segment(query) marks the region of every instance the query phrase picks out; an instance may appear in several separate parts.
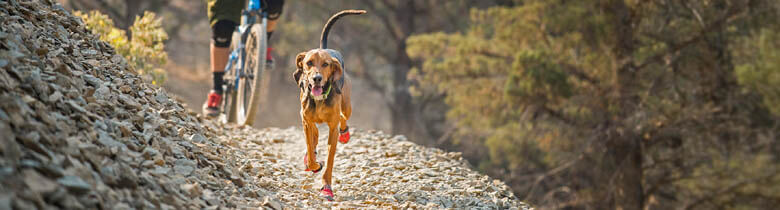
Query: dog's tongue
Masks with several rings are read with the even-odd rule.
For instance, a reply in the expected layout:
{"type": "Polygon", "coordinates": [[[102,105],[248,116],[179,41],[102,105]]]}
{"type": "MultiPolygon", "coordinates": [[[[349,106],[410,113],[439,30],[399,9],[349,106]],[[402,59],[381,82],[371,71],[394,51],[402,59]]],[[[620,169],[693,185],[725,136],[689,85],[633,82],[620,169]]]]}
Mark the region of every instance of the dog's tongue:
{"type": "Polygon", "coordinates": [[[322,93],[322,87],[320,86],[316,86],[311,90],[313,91],[311,91],[314,96],[320,96],[322,93]]]}

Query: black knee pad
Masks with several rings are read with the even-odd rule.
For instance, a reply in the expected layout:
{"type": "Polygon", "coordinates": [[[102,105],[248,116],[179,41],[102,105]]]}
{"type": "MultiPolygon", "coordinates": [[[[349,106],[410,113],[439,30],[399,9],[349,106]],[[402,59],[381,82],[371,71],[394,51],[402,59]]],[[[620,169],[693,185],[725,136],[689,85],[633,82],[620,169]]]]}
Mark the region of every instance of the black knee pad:
{"type": "Polygon", "coordinates": [[[284,3],[284,0],[263,0],[263,4],[266,5],[265,11],[269,12],[268,13],[268,19],[271,20],[275,20],[279,18],[282,12],[283,7],[284,3]]]}
{"type": "Polygon", "coordinates": [[[234,22],[229,20],[218,20],[212,27],[212,41],[214,44],[214,46],[224,48],[229,47],[231,43],[232,35],[237,25],[238,24],[234,22]]]}

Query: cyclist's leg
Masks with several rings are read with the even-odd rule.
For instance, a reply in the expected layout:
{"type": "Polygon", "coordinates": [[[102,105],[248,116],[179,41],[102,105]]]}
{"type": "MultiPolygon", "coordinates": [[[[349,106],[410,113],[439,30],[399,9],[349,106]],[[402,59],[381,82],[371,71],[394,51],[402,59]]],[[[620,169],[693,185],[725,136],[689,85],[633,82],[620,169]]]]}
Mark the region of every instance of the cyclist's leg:
{"type": "MultiPolygon", "coordinates": [[[[268,12],[267,35],[268,40],[270,40],[275,29],[278,18],[281,16],[282,10],[284,4],[284,0],[262,0],[267,6],[266,11],[268,12]]],[[[266,57],[267,63],[269,66],[273,67],[273,58],[271,52],[270,41],[269,43],[268,52],[266,57]]]]}
{"type": "Polygon", "coordinates": [[[214,76],[214,84],[215,86],[213,90],[220,94],[222,93],[221,80],[221,75],[216,74],[223,73],[229,57],[229,48],[231,41],[233,32],[235,29],[237,24],[235,22],[228,20],[218,20],[212,27],[212,39],[210,45],[210,52],[211,72],[216,73],[214,76]]]}
{"type": "Polygon", "coordinates": [[[280,17],[283,10],[284,0],[266,0],[262,3],[266,3],[267,5],[268,19],[269,19],[267,29],[268,33],[268,37],[270,38],[272,33],[275,29],[276,23],[279,17],[280,17]]]}
{"type": "Polygon", "coordinates": [[[233,32],[240,21],[240,14],[241,10],[245,4],[243,0],[236,1],[226,0],[208,0],[208,8],[207,10],[212,32],[212,39],[210,45],[210,58],[213,83],[213,89],[209,94],[204,105],[204,114],[210,117],[218,115],[219,109],[218,107],[222,99],[222,86],[224,73],[224,69],[227,63],[229,55],[229,47],[231,42],[233,32]]]}

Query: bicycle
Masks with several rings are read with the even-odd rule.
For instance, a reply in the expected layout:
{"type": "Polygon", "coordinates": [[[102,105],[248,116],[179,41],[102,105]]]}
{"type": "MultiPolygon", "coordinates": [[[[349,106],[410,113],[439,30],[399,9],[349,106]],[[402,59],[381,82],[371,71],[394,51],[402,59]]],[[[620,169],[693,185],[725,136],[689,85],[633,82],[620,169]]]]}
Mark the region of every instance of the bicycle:
{"type": "Polygon", "coordinates": [[[254,116],[258,111],[261,98],[267,96],[268,77],[265,72],[273,66],[268,66],[266,59],[268,38],[266,33],[268,21],[268,13],[262,9],[261,0],[248,0],[246,8],[242,10],[241,25],[237,27],[233,34],[233,42],[230,47],[230,54],[228,62],[225,69],[223,88],[225,98],[222,103],[219,120],[224,123],[236,123],[240,125],[252,125],[254,121],[254,116]],[[261,23],[257,23],[259,17],[261,23]]]}

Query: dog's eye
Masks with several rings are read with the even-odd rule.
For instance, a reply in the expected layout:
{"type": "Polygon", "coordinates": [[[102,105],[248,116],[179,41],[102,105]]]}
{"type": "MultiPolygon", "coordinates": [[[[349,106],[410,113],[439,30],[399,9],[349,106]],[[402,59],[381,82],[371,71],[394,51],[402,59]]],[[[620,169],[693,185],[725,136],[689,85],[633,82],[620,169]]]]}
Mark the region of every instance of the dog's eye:
{"type": "Polygon", "coordinates": [[[313,62],[312,61],[308,61],[307,64],[309,66],[313,66],[313,62]]]}
{"type": "Polygon", "coordinates": [[[326,67],[330,64],[327,63],[323,63],[322,67],[326,67]]]}

